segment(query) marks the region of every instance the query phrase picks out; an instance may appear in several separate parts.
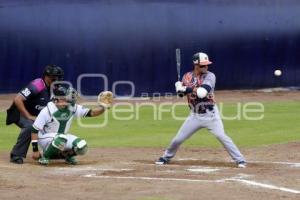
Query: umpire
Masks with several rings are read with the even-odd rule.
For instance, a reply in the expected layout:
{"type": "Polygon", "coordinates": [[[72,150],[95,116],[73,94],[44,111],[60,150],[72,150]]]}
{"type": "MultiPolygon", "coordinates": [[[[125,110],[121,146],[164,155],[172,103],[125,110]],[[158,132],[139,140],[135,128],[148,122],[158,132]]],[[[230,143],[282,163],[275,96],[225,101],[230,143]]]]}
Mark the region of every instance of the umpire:
{"type": "Polygon", "coordinates": [[[10,162],[18,164],[23,164],[23,158],[25,158],[30,144],[31,138],[31,127],[36,117],[39,113],[47,104],[50,100],[50,87],[53,82],[59,80],[63,80],[64,71],[59,67],[55,65],[49,65],[45,67],[42,78],[38,78],[32,81],[17,94],[13,101],[13,103],[7,111],[7,115],[6,122],[7,125],[14,123],[22,129],[19,135],[16,143],[11,151],[10,156],[10,162]]]}

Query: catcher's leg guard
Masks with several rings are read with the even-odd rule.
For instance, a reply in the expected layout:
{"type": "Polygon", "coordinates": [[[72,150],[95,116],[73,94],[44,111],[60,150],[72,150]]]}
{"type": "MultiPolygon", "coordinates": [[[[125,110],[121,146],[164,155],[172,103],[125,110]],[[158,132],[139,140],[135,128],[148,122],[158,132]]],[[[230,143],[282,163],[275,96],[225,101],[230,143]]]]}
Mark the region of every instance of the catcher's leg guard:
{"type": "Polygon", "coordinates": [[[67,137],[63,134],[60,134],[56,135],[51,143],[44,152],[43,157],[50,159],[48,158],[53,158],[57,156],[60,152],[64,150],[65,145],[67,142],[67,137]]]}
{"type": "Polygon", "coordinates": [[[77,138],[73,141],[72,145],[74,146],[72,148],[77,155],[82,155],[86,154],[86,153],[88,149],[86,141],[82,139],[78,138],[77,138]]]}

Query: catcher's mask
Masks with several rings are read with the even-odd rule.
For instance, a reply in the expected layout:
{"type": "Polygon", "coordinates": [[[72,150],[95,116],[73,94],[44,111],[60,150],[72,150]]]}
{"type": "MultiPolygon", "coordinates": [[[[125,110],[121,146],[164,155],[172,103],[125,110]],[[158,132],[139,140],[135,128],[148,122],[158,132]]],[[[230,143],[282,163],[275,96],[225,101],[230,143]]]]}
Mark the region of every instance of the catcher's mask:
{"type": "Polygon", "coordinates": [[[64,100],[68,103],[72,105],[74,105],[76,103],[78,95],[77,91],[73,88],[71,87],[67,84],[59,84],[55,86],[54,87],[52,91],[51,100],[55,102],[56,101],[60,100],[64,100]]]}

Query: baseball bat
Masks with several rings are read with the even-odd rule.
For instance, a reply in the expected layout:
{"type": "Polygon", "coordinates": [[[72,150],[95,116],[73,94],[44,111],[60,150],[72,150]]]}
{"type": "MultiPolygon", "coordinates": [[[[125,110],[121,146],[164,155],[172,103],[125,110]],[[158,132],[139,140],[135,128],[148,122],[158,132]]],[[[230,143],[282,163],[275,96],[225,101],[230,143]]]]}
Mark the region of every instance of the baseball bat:
{"type": "MultiPolygon", "coordinates": [[[[176,50],[176,59],[177,75],[178,81],[180,81],[181,77],[180,70],[181,72],[181,51],[178,47],[176,50]]],[[[185,95],[181,92],[179,92],[178,95],[179,97],[183,97],[185,95]]]]}
{"type": "Polygon", "coordinates": [[[176,50],[176,58],[177,72],[177,76],[179,82],[180,80],[181,76],[180,78],[181,64],[181,51],[178,47],[176,50]]]}

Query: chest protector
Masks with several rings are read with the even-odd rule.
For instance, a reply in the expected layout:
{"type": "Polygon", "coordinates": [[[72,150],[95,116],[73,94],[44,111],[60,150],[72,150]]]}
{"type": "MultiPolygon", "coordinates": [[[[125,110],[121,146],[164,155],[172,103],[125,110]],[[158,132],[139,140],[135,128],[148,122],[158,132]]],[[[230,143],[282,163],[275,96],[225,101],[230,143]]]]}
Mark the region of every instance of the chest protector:
{"type": "Polygon", "coordinates": [[[76,110],[76,105],[75,107],[71,106],[68,106],[64,108],[60,109],[58,109],[56,105],[52,102],[48,103],[47,107],[50,117],[50,121],[48,122],[47,123],[44,129],[45,132],[49,133],[49,132],[61,134],[65,134],[68,133],[76,110]]]}

